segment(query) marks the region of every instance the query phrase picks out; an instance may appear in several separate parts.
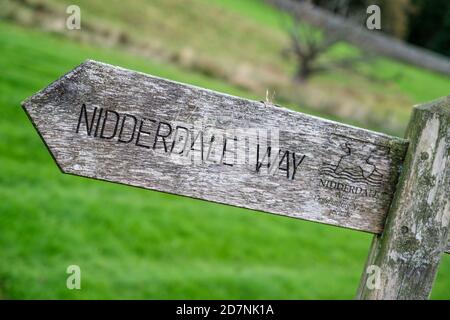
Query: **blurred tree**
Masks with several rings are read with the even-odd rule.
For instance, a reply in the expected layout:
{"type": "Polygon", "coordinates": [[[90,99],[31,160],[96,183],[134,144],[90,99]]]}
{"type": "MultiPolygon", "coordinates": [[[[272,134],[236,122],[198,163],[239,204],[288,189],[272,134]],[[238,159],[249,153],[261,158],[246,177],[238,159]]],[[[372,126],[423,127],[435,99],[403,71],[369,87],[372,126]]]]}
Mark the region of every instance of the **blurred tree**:
{"type": "Polygon", "coordinates": [[[407,41],[414,44],[419,45],[443,54],[450,56],[450,0],[412,0],[413,3],[416,9],[412,14],[409,21],[409,31],[407,35],[407,41]]]}
{"type": "MultiPolygon", "coordinates": [[[[313,74],[331,67],[329,62],[346,66],[354,71],[358,70],[355,60],[365,61],[364,55],[371,55],[375,54],[384,55],[446,74],[450,72],[448,60],[444,57],[432,55],[392,39],[388,36],[379,34],[376,30],[373,34],[366,30],[366,21],[369,16],[366,12],[367,8],[360,0],[332,0],[326,2],[326,8],[320,8],[313,4],[314,0],[266,0],[284,11],[292,13],[295,22],[288,30],[291,41],[291,45],[288,53],[296,58],[297,68],[295,79],[299,81],[305,81],[313,74]],[[343,63],[332,58],[337,56],[333,54],[324,54],[337,42],[343,40],[349,42],[362,50],[358,59],[348,59],[343,63]],[[314,28],[307,27],[313,24],[314,28]],[[324,60],[328,60],[325,65],[324,60]]],[[[444,52],[450,45],[449,39],[450,35],[448,31],[450,23],[447,14],[450,0],[432,0],[441,4],[440,8],[441,26],[443,30],[438,32],[432,18],[426,20],[426,32],[423,39],[427,39],[428,48],[438,49],[444,52]]],[[[427,12],[436,14],[436,10],[431,10],[426,0],[398,0],[401,5],[393,13],[411,14],[418,3],[424,5],[427,12]]],[[[398,33],[409,32],[402,22],[403,29],[399,29],[398,33]]],[[[381,27],[387,29],[387,25],[382,16],[381,27]]],[[[371,0],[378,1],[381,7],[383,2],[388,0],[371,0]]],[[[419,24],[419,34],[423,25],[419,24]]]]}
{"type": "Polygon", "coordinates": [[[325,35],[318,30],[308,25],[300,23],[298,20],[295,20],[292,26],[287,27],[291,44],[289,48],[283,51],[283,55],[286,57],[294,56],[297,63],[297,69],[294,78],[295,81],[300,82],[304,82],[312,75],[321,71],[326,70],[324,66],[319,64],[318,60],[323,53],[324,53],[338,41],[339,37],[335,36],[325,35]]]}
{"type": "MultiPolygon", "coordinates": [[[[343,39],[343,29],[330,31],[321,30],[320,28],[312,27],[300,20],[299,16],[294,16],[294,22],[286,27],[290,40],[290,47],[282,52],[285,57],[294,56],[297,63],[296,73],[293,79],[298,82],[303,82],[309,79],[313,75],[337,66],[339,67],[350,68],[359,62],[367,62],[370,57],[367,53],[361,53],[355,56],[347,56],[343,58],[334,57],[325,62],[321,58],[328,52],[330,48],[343,39]]],[[[362,2],[357,0],[329,0],[326,5],[328,10],[343,17],[354,22],[361,23],[365,21],[366,13],[366,7],[356,4],[362,2]]],[[[310,3],[313,1],[305,1],[310,3]]]]}
{"type": "Polygon", "coordinates": [[[310,0],[316,5],[333,12],[339,14],[346,16],[352,12],[362,10],[371,4],[376,4],[380,6],[382,17],[382,31],[416,45],[450,56],[450,0],[336,0],[332,1],[326,0],[310,0]],[[347,10],[342,10],[343,6],[347,10]]]}

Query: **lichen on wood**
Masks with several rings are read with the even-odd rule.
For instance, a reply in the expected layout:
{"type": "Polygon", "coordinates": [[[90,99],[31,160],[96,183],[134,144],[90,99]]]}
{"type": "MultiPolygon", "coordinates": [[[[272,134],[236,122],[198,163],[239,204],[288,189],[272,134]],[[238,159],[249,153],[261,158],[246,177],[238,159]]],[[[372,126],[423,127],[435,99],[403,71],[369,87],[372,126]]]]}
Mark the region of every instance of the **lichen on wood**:
{"type": "Polygon", "coordinates": [[[358,299],[427,299],[430,294],[442,254],[447,248],[449,222],[450,216],[450,96],[414,108],[406,134],[409,144],[405,160],[383,233],[374,237],[372,245],[357,295],[358,299]],[[380,269],[377,289],[368,285],[371,275],[366,272],[369,266],[376,266],[380,269]]]}

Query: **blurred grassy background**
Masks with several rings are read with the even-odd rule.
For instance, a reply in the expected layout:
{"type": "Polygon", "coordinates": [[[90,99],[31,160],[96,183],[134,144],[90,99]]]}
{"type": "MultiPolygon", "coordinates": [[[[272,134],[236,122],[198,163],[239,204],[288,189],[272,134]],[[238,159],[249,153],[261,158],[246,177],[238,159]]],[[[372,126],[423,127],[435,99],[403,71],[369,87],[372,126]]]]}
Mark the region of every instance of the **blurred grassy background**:
{"type": "MultiPolygon", "coordinates": [[[[0,298],[161,298],[185,298],[298,299],[315,298],[344,299],[354,297],[372,236],[367,234],[149,191],[64,175],[60,173],[20,106],[20,102],[88,58],[244,97],[263,100],[267,89],[276,91],[276,102],[297,110],[401,136],[408,119],[412,105],[449,94],[450,78],[381,58],[355,72],[336,69],[318,76],[302,86],[292,83],[293,62],[280,57],[280,51],[289,44],[282,23],[287,17],[257,0],[199,0],[109,1],[107,5],[100,1],[3,1],[0,29],[0,298]],[[64,30],[66,4],[78,4],[82,11],[82,29],[77,32],[64,30]],[[71,291],[66,288],[66,267],[71,264],[80,265],[82,272],[82,291],[71,291]]],[[[450,255],[443,258],[432,296],[437,299],[450,299],[450,255]]],[[[349,54],[356,49],[340,43],[328,56],[349,54]]]]}

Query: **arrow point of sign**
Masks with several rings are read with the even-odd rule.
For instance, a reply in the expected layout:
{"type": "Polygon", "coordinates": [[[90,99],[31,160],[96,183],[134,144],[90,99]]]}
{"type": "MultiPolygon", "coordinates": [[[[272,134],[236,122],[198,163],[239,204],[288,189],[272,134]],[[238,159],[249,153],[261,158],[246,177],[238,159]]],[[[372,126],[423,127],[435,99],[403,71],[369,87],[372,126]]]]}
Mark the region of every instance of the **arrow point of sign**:
{"type": "Polygon", "coordinates": [[[62,83],[70,80],[82,70],[86,68],[89,64],[95,63],[95,60],[88,59],[73,69],[67,72],[59,78],[51,83],[47,86],[31,96],[21,102],[21,106],[28,112],[31,106],[36,103],[41,99],[50,96],[52,92],[56,89],[60,88],[61,84],[62,83]]]}
{"type": "Polygon", "coordinates": [[[61,165],[60,158],[60,149],[49,144],[54,140],[53,136],[58,134],[58,120],[57,113],[54,107],[70,90],[68,90],[68,86],[78,83],[78,75],[90,65],[96,62],[90,59],[87,59],[82,63],[30,97],[22,101],[21,105],[27,116],[54,160],[58,167],[62,173],[70,173],[61,165]]]}

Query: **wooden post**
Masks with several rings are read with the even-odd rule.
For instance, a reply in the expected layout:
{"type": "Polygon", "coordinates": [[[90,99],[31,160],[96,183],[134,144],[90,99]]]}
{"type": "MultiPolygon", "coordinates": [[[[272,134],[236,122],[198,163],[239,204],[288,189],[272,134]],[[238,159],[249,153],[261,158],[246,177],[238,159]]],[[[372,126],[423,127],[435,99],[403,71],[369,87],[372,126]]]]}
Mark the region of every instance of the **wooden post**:
{"type": "Polygon", "coordinates": [[[450,96],[414,108],[406,134],[409,144],[405,161],[388,215],[384,231],[381,235],[375,236],[357,294],[357,299],[425,299],[429,298],[442,253],[446,250],[450,215],[450,96]]]}

